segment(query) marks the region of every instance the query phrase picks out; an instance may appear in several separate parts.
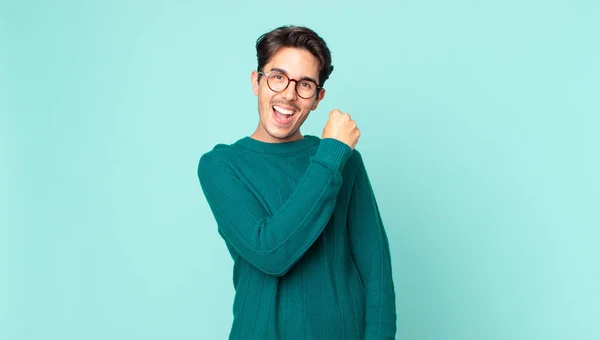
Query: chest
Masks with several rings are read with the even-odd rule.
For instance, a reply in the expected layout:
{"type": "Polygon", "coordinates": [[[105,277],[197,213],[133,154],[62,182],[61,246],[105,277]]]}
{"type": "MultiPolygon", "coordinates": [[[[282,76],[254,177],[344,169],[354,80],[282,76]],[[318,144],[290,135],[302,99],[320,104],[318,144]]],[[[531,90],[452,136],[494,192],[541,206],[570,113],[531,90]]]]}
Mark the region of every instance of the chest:
{"type": "Polygon", "coordinates": [[[241,176],[244,182],[262,204],[265,210],[271,215],[282,207],[299,188],[308,187],[312,186],[311,179],[304,176],[309,165],[309,160],[310,154],[304,155],[296,155],[273,157],[266,156],[250,161],[245,161],[239,167],[241,176]]]}

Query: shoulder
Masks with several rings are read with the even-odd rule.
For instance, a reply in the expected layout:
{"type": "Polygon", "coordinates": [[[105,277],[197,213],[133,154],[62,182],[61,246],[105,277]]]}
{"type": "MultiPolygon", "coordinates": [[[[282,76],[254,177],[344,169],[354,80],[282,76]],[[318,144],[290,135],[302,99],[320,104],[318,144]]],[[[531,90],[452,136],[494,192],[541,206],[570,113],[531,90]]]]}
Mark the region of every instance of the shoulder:
{"type": "Polygon", "coordinates": [[[354,167],[363,167],[364,165],[364,161],[362,153],[358,150],[358,149],[354,148],[349,158],[348,162],[354,167]]]}
{"type": "Polygon", "coordinates": [[[199,174],[202,172],[206,173],[221,169],[222,170],[226,170],[231,169],[233,163],[237,156],[237,151],[235,147],[235,143],[231,144],[222,143],[218,143],[209,150],[200,155],[197,166],[197,170],[199,174]]]}
{"type": "Polygon", "coordinates": [[[364,159],[362,154],[359,150],[355,148],[350,155],[344,167],[344,172],[347,177],[352,178],[356,177],[360,173],[365,171],[365,166],[364,159]]]}
{"type": "Polygon", "coordinates": [[[204,163],[208,161],[218,161],[225,162],[229,159],[233,158],[235,153],[235,148],[230,144],[217,144],[209,150],[200,155],[200,162],[204,163]]]}

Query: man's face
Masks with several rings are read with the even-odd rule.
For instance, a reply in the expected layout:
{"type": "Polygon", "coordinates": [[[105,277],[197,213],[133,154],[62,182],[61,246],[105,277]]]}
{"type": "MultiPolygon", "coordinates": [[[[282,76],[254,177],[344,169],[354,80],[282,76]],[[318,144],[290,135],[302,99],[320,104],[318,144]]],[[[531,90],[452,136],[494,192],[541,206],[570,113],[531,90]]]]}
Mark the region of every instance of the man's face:
{"type": "MultiPolygon", "coordinates": [[[[296,82],[291,81],[285,90],[278,92],[271,90],[267,84],[267,78],[263,75],[258,79],[259,74],[254,70],[251,77],[254,94],[258,96],[258,106],[260,118],[259,125],[253,137],[259,140],[267,142],[286,142],[298,140],[303,138],[299,130],[311,111],[316,109],[318,104],[324,97],[325,90],[321,89],[316,95],[308,99],[301,98],[295,90],[296,82]]],[[[278,50],[264,67],[263,72],[268,73],[274,70],[282,71],[289,79],[315,79],[318,85],[319,62],[311,53],[305,50],[291,47],[283,47],[278,50]]]]}

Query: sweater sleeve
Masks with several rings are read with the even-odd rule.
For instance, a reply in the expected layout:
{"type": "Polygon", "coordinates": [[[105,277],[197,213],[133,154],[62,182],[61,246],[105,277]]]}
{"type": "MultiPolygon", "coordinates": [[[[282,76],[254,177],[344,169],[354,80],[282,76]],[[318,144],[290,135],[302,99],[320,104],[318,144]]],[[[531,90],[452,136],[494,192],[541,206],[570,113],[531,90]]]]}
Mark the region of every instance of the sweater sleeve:
{"type": "Polygon", "coordinates": [[[366,310],[365,340],[381,339],[395,339],[396,327],[396,310],[394,285],[392,275],[390,250],[387,237],[376,200],[360,153],[357,152],[358,172],[355,179],[350,201],[348,225],[353,257],[365,288],[366,310]]]}
{"type": "Polygon", "coordinates": [[[240,179],[233,170],[213,154],[207,153],[201,157],[198,167],[198,176],[204,194],[216,221],[219,233],[230,247],[240,256],[257,268],[269,275],[282,276],[291,268],[316,240],[328,222],[333,212],[342,182],[341,170],[353,149],[338,140],[326,138],[322,140],[315,154],[311,157],[309,165],[293,192],[278,211],[268,214],[261,202],[254,194],[240,179]]]}

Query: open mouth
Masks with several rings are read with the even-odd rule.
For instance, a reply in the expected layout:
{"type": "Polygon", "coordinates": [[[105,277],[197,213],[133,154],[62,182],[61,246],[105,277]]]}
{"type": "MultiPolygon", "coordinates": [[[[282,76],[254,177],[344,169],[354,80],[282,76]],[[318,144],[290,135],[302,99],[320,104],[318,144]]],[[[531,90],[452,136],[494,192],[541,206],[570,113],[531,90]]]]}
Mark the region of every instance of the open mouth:
{"type": "Polygon", "coordinates": [[[292,109],[287,109],[277,105],[275,105],[271,108],[273,109],[273,114],[276,122],[282,125],[286,125],[292,122],[293,118],[296,114],[296,110],[292,109]]]}

